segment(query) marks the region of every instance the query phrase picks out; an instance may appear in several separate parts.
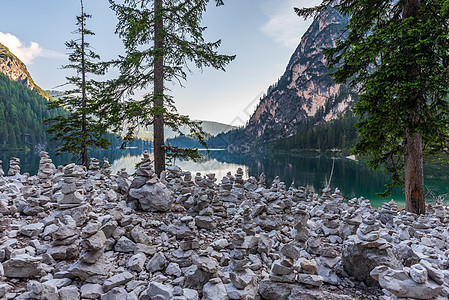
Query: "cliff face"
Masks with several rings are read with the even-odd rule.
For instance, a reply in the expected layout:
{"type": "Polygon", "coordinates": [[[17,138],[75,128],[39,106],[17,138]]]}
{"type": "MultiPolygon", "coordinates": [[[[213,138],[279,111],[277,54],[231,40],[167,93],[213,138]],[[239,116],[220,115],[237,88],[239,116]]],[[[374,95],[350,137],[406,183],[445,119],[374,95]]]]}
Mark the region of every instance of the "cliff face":
{"type": "Polygon", "coordinates": [[[295,134],[298,123],[316,114],[321,109],[325,111],[325,121],[333,119],[350,108],[356,96],[345,86],[334,83],[329,75],[322,49],[333,47],[338,39],[342,37],[344,27],[348,21],[334,9],[330,8],[313,21],[307,32],[303,36],[299,45],[292,56],[284,74],[277,83],[260,102],[245,129],[245,135],[260,141],[264,141],[282,138],[295,134]]]}
{"type": "Polygon", "coordinates": [[[35,84],[28,71],[26,65],[11,52],[10,52],[8,48],[0,43],[0,72],[4,74],[13,81],[19,82],[28,88],[32,90],[36,90],[40,95],[47,99],[52,98],[38,86],[35,84]]]}

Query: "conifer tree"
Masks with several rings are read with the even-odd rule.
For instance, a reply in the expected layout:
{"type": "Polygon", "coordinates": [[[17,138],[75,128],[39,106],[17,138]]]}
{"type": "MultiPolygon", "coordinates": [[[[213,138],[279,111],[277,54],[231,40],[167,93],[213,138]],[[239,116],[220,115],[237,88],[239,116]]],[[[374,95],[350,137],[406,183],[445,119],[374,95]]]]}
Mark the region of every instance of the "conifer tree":
{"type": "Polygon", "coordinates": [[[336,42],[335,48],[326,50],[326,54],[330,67],[337,70],[332,74],[338,83],[349,83],[360,91],[360,99],[355,107],[355,114],[361,118],[357,126],[359,137],[354,150],[354,154],[367,155],[373,168],[385,167],[392,175],[392,181],[384,195],[388,195],[392,187],[404,185],[406,200],[406,210],[420,215],[425,212],[423,165],[423,155],[432,154],[448,150],[449,130],[449,105],[448,100],[449,76],[449,8],[447,1],[437,0],[343,0],[339,1],[323,0],[321,4],[313,8],[295,9],[299,15],[305,17],[316,16],[322,11],[334,5],[341,13],[350,17],[347,39],[336,42]]]}
{"type": "Polygon", "coordinates": [[[94,35],[92,31],[86,28],[86,20],[92,17],[84,12],[83,0],[81,0],[81,13],[77,18],[77,29],[74,33],[78,35],[78,39],[69,41],[65,43],[66,47],[72,51],[69,55],[69,64],[62,67],[65,69],[73,69],[77,74],[70,77],[66,77],[67,83],[71,89],[64,92],[64,96],[53,102],[48,102],[51,108],[65,107],[68,113],[45,120],[50,126],[46,131],[53,135],[52,139],[60,143],[56,153],[68,152],[78,156],[81,160],[82,165],[88,166],[88,150],[99,148],[107,148],[110,143],[104,137],[107,132],[107,127],[102,124],[97,117],[94,105],[99,94],[100,83],[87,77],[89,75],[104,75],[105,71],[105,65],[98,63],[99,56],[91,50],[90,44],[86,41],[86,37],[94,35]]]}
{"type": "MultiPolygon", "coordinates": [[[[154,143],[155,169],[158,176],[165,168],[165,154],[167,147],[164,143],[164,125],[169,125],[173,130],[182,134],[179,129],[181,125],[189,125],[192,134],[204,142],[202,138],[203,133],[198,123],[190,120],[188,116],[178,115],[173,100],[169,95],[165,83],[171,81],[179,83],[186,79],[186,70],[191,62],[198,68],[211,67],[224,70],[224,66],[234,59],[234,56],[220,55],[216,50],[222,41],[206,42],[203,36],[204,28],[200,24],[209,0],[124,0],[122,5],[110,0],[111,6],[118,18],[116,33],[123,39],[126,54],[110,64],[120,67],[120,76],[115,80],[109,82],[105,94],[104,100],[98,108],[108,120],[107,124],[117,132],[123,131],[123,122],[126,121],[125,141],[134,138],[138,126],[154,126],[154,143]],[[145,90],[144,96],[139,100],[127,98],[138,90],[145,90]],[[152,87],[152,92],[146,89],[152,87]]],[[[216,1],[217,5],[224,4],[220,1],[216,1]]]]}

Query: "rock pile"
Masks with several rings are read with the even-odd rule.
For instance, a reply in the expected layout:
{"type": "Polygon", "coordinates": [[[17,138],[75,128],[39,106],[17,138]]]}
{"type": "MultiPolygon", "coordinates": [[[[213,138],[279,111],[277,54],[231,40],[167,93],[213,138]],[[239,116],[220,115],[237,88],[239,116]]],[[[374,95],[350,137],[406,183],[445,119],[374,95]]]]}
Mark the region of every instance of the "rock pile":
{"type": "Polygon", "coordinates": [[[212,173],[195,176],[176,167],[170,167],[159,179],[153,171],[149,153],[145,152],[141,163],[132,182],[124,169],[116,175],[110,173],[110,164],[105,160],[101,169],[98,160],[92,159],[88,171],[74,164],[54,169],[47,154],[42,152],[39,175],[35,176],[20,175],[19,161],[13,160],[13,175],[0,177],[0,299],[167,299],[186,300],[209,299],[277,299],[281,300],[306,299],[448,299],[449,291],[449,252],[448,209],[440,202],[429,205],[428,214],[420,217],[397,209],[396,203],[390,202],[375,211],[365,198],[355,198],[345,202],[339,190],[324,189],[318,194],[293,185],[289,188],[277,177],[268,188],[264,176],[244,178],[244,172],[240,168],[235,175],[228,173],[219,183],[212,173]]]}
{"type": "Polygon", "coordinates": [[[145,151],[142,160],[136,173],[136,176],[130,186],[128,193],[128,201],[133,202],[133,205],[140,208],[145,211],[167,211],[173,202],[173,199],[170,191],[159,179],[153,170],[149,152],[145,151]]]}

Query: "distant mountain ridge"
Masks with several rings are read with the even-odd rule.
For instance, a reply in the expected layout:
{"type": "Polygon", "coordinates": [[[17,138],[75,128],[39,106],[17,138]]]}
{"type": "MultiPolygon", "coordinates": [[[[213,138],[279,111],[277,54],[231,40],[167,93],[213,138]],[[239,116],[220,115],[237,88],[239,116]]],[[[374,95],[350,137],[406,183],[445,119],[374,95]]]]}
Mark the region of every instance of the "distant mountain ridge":
{"type": "Polygon", "coordinates": [[[314,20],[311,25],[301,39],[300,43],[291,58],[284,73],[277,83],[269,88],[266,96],[261,99],[255,111],[249,120],[248,124],[238,136],[237,141],[229,147],[237,151],[248,151],[256,145],[263,147],[268,147],[270,141],[281,139],[294,135],[302,122],[318,114],[323,115],[322,120],[327,121],[334,119],[348,111],[353,105],[357,98],[357,94],[344,85],[334,83],[330,76],[322,49],[333,47],[338,39],[344,37],[343,30],[349,19],[339,14],[335,8],[329,8],[314,20]]]}
{"type": "MultiPolygon", "coordinates": [[[[228,132],[237,128],[238,127],[218,122],[212,121],[204,121],[198,120],[198,122],[201,122],[201,126],[204,131],[211,136],[215,136],[219,134],[228,132]]],[[[153,127],[151,126],[147,128],[140,127],[137,133],[137,137],[145,140],[153,140],[153,127]]],[[[179,133],[172,131],[169,127],[165,127],[164,134],[166,139],[172,139],[180,135],[179,133]]],[[[190,134],[188,126],[182,126],[180,129],[183,134],[188,135],[190,134]]]]}
{"type": "Polygon", "coordinates": [[[26,65],[5,46],[0,43],[0,72],[6,75],[10,80],[18,82],[22,84],[31,90],[34,90],[43,97],[50,101],[51,96],[39,87],[33,80],[27,69],[26,65]]]}

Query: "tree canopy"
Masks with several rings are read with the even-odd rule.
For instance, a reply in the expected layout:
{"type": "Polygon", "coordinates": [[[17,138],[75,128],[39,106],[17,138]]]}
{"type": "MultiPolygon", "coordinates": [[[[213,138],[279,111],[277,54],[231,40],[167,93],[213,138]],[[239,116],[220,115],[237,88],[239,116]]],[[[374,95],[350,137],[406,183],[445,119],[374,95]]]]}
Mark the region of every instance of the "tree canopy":
{"type": "MultiPolygon", "coordinates": [[[[213,42],[206,42],[203,35],[206,28],[201,25],[202,17],[210,0],[196,0],[192,1],[180,0],[163,1],[159,0],[150,1],[146,0],[126,0],[121,4],[113,0],[110,0],[111,7],[116,13],[118,20],[116,32],[123,41],[126,53],[110,64],[120,69],[120,74],[118,78],[107,83],[104,100],[99,105],[100,110],[108,120],[108,126],[125,135],[125,140],[132,140],[139,125],[148,126],[154,125],[154,137],[155,167],[158,174],[165,168],[165,156],[166,148],[164,144],[163,129],[164,123],[181,134],[179,130],[180,126],[187,125],[191,127],[191,133],[201,138],[203,133],[198,123],[190,120],[188,116],[178,114],[173,100],[163,82],[169,81],[182,84],[182,80],[186,80],[189,67],[193,65],[198,68],[211,67],[222,70],[235,56],[220,55],[216,50],[221,44],[220,40],[213,42]],[[144,95],[137,99],[132,98],[135,92],[143,89],[144,95]],[[126,122],[126,129],[123,133],[123,122],[126,122]],[[153,87],[153,91],[148,91],[148,87],[153,87]]],[[[216,1],[217,5],[223,2],[216,1]]]]}
{"type": "Polygon", "coordinates": [[[349,83],[359,90],[360,98],[354,110],[360,121],[357,126],[359,137],[354,149],[354,154],[367,155],[370,159],[369,164],[376,169],[384,167],[392,174],[392,183],[388,186],[387,195],[392,187],[405,184],[406,204],[407,210],[417,213],[424,213],[423,155],[447,150],[449,119],[448,89],[449,85],[449,5],[447,1],[405,0],[345,0],[337,1],[325,0],[315,8],[295,9],[299,15],[305,17],[318,16],[319,12],[330,6],[335,6],[341,13],[351,17],[347,29],[347,38],[336,41],[335,47],[325,51],[330,68],[337,68],[333,74],[335,81],[342,83],[349,83]]]}
{"type": "Polygon", "coordinates": [[[91,50],[90,44],[85,39],[85,37],[95,35],[92,31],[86,28],[86,20],[92,16],[85,13],[82,0],[81,3],[81,13],[77,18],[77,29],[74,33],[80,36],[78,40],[71,40],[65,43],[66,47],[72,51],[69,56],[70,63],[62,68],[73,69],[77,74],[70,77],[66,77],[67,83],[72,89],[65,91],[64,96],[53,102],[49,102],[49,106],[52,108],[64,107],[69,113],[50,118],[46,122],[51,126],[46,130],[53,135],[52,139],[61,142],[56,153],[68,152],[80,157],[83,165],[88,166],[88,160],[87,154],[89,150],[97,148],[107,148],[110,143],[105,137],[107,132],[107,128],[103,123],[99,122],[95,107],[99,91],[100,83],[85,76],[90,75],[103,75],[105,72],[105,65],[98,63],[99,56],[91,50]]]}

